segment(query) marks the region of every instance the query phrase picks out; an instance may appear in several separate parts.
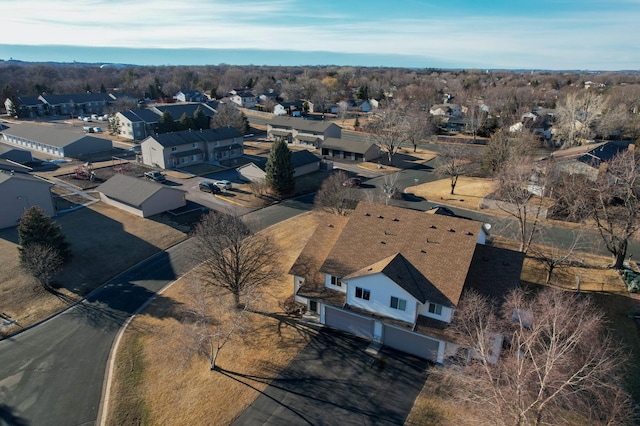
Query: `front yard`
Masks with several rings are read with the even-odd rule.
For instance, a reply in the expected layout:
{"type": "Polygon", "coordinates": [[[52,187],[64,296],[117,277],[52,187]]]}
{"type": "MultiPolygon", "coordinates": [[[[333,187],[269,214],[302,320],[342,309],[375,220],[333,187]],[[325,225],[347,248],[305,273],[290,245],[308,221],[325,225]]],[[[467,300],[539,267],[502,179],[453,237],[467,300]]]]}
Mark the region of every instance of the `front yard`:
{"type": "Polygon", "coordinates": [[[98,203],[55,218],[70,243],[72,258],[55,281],[60,287],[58,296],[52,294],[43,290],[26,274],[19,267],[17,230],[13,228],[0,230],[0,311],[17,321],[17,325],[4,328],[0,331],[0,336],[4,336],[36,322],[66,307],[70,303],[81,298],[117,274],[140,261],[184,239],[186,234],[171,227],[155,221],[141,218],[104,204],[98,203]]]}

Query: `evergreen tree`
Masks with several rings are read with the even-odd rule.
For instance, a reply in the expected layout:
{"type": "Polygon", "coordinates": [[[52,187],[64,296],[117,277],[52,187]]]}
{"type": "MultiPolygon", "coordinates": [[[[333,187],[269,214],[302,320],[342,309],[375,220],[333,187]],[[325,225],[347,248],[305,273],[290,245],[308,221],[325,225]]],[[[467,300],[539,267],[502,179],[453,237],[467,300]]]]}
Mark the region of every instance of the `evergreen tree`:
{"type": "Polygon", "coordinates": [[[279,194],[284,194],[292,192],[295,186],[294,173],[294,168],[292,160],[292,153],[284,139],[278,137],[274,142],[272,146],[266,166],[266,182],[273,190],[279,194]]]}
{"type": "Polygon", "coordinates": [[[36,205],[25,210],[22,216],[17,229],[19,242],[19,250],[22,264],[25,260],[24,257],[25,251],[34,245],[38,245],[54,249],[64,262],[70,257],[69,243],[62,232],[61,227],[46,216],[44,210],[36,205]]]}
{"type": "Polygon", "coordinates": [[[194,121],[192,118],[188,116],[186,112],[184,112],[179,121],[179,129],[182,130],[194,129],[195,128],[194,121]]]}
{"type": "Polygon", "coordinates": [[[106,86],[105,88],[104,84],[101,84],[100,89],[100,93],[107,93],[106,86]]]}
{"type": "Polygon", "coordinates": [[[194,126],[195,129],[206,129],[210,127],[209,120],[209,119],[204,113],[200,107],[198,107],[194,112],[193,118],[194,126]]]}
{"type": "Polygon", "coordinates": [[[170,132],[175,131],[177,126],[173,117],[168,111],[164,111],[159,120],[158,119],[157,133],[166,133],[170,132]]]}

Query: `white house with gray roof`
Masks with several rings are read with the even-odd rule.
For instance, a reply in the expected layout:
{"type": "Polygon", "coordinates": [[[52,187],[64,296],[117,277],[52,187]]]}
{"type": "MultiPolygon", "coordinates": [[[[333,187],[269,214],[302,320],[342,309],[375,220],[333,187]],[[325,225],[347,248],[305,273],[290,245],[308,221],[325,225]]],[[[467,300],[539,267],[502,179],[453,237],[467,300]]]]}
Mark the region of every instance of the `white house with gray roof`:
{"type": "Polygon", "coordinates": [[[233,127],[229,126],[215,129],[189,130],[154,135],[146,138],[141,143],[142,162],[147,165],[164,169],[176,168],[206,162],[217,163],[236,159],[243,156],[243,135],[233,127]]]}
{"type": "Polygon", "coordinates": [[[121,174],[117,174],[96,188],[100,195],[100,199],[107,204],[114,206],[133,214],[144,218],[170,210],[176,209],[186,205],[186,191],[175,188],[158,183],[137,178],[121,174]]]}
{"type": "Polygon", "coordinates": [[[90,154],[112,150],[112,140],[87,135],[76,129],[56,125],[23,123],[21,124],[12,124],[9,128],[2,130],[2,141],[9,145],[28,149],[33,152],[44,154],[47,158],[52,157],[68,157],[75,158],[90,154]]]}
{"type": "Polygon", "coordinates": [[[150,109],[135,109],[116,113],[116,118],[119,126],[118,131],[118,135],[129,140],[141,140],[154,133],[154,129],[157,125],[161,115],[150,109]]]}
{"type": "Polygon", "coordinates": [[[288,143],[305,145],[319,148],[323,141],[328,138],[341,138],[341,128],[334,123],[327,121],[308,120],[299,118],[279,116],[272,119],[267,125],[267,135],[270,140],[274,140],[278,137],[283,137],[288,143]]]}

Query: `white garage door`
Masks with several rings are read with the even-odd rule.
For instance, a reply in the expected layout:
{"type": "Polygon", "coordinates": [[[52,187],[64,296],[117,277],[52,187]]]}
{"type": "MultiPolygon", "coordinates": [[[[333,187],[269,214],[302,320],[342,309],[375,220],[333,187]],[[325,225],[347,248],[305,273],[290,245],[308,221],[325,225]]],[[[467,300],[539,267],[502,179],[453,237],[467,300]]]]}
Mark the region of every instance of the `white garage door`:
{"type": "Polygon", "coordinates": [[[374,320],[350,312],[329,307],[325,307],[325,324],[332,327],[345,331],[364,338],[371,339],[373,338],[374,320]]]}
{"type": "Polygon", "coordinates": [[[424,335],[385,324],[384,327],[384,333],[383,344],[392,348],[418,356],[432,361],[437,362],[438,352],[440,341],[428,337],[424,335]]]}

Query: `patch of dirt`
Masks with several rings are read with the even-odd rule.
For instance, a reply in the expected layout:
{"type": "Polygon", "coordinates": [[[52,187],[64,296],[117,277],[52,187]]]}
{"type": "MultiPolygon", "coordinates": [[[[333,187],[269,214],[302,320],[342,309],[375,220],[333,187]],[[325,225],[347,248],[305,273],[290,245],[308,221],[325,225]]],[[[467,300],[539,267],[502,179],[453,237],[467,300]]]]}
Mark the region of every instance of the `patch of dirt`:
{"type": "Polygon", "coordinates": [[[143,177],[145,172],[150,170],[148,167],[136,162],[120,162],[116,161],[111,164],[105,166],[88,168],[83,165],[77,166],[77,172],[56,175],[56,177],[66,183],[83,190],[93,189],[113,176],[118,173],[136,177],[143,177]],[[93,179],[90,178],[92,169],[94,175],[93,179]]]}

